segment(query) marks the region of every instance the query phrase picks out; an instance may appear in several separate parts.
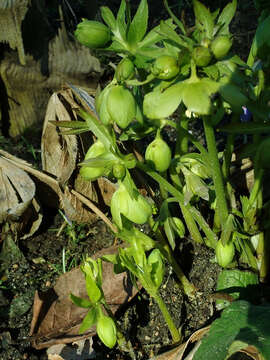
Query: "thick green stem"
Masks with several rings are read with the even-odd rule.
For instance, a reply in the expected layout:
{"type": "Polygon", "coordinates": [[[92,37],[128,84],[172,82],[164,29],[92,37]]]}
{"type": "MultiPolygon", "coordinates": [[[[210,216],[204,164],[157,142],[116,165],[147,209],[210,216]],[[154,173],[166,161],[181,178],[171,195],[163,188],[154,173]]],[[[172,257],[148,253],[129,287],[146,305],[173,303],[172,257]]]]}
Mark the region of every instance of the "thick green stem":
{"type": "Polygon", "coordinates": [[[156,295],[152,295],[154,299],[157,303],[164,317],[169,328],[170,332],[172,336],[173,342],[176,343],[180,341],[181,340],[181,336],[178,330],[175,325],[173,320],[166,306],[166,305],[162,299],[159,295],[160,294],[154,294],[156,295]]]}
{"type": "Polygon", "coordinates": [[[209,117],[203,117],[204,129],[207,143],[209,160],[212,172],[212,177],[213,179],[216,196],[217,207],[217,211],[219,216],[222,229],[224,228],[228,215],[228,207],[225,194],[225,189],[220,165],[218,155],[213,127],[211,125],[209,117]]]}
{"type": "Polygon", "coordinates": [[[177,123],[177,139],[176,146],[175,155],[183,155],[187,153],[188,151],[188,136],[187,138],[186,133],[188,130],[188,125],[189,119],[184,115],[183,111],[180,106],[179,114],[179,118],[180,117],[177,123]]]}

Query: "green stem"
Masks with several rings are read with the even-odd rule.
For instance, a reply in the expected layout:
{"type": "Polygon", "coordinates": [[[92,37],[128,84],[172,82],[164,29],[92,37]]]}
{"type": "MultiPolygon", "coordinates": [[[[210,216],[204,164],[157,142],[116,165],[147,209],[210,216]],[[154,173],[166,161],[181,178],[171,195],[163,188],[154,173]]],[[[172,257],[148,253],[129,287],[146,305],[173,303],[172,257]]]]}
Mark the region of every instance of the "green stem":
{"type": "Polygon", "coordinates": [[[228,207],[225,194],[225,189],[221,169],[218,157],[218,153],[215,139],[214,130],[210,122],[210,118],[204,115],[203,119],[205,135],[208,149],[208,155],[211,168],[215,191],[216,194],[217,210],[219,216],[222,229],[224,228],[229,213],[228,211],[228,207]]]}
{"type": "Polygon", "coordinates": [[[186,136],[186,132],[188,132],[188,124],[189,120],[184,114],[181,106],[180,105],[179,114],[179,120],[177,123],[177,137],[176,146],[175,155],[183,155],[187,153],[188,151],[188,137],[186,136]],[[183,131],[181,130],[185,130],[185,132],[183,131]]]}
{"type": "MultiPolygon", "coordinates": [[[[185,294],[189,297],[193,297],[196,290],[193,284],[192,285],[186,277],[181,268],[175,259],[173,255],[173,253],[169,245],[159,229],[155,232],[158,241],[156,246],[160,251],[162,254],[171,265],[176,275],[179,280],[185,294]]],[[[153,220],[151,219],[149,220],[150,224],[150,227],[153,227],[153,220]]]]}
{"type": "Polygon", "coordinates": [[[166,305],[162,299],[159,294],[152,294],[152,296],[157,303],[165,319],[170,331],[174,343],[178,343],[181,339],[181,336],[178,330],[175,325],[173,320],[166,306],[166,305]]]}

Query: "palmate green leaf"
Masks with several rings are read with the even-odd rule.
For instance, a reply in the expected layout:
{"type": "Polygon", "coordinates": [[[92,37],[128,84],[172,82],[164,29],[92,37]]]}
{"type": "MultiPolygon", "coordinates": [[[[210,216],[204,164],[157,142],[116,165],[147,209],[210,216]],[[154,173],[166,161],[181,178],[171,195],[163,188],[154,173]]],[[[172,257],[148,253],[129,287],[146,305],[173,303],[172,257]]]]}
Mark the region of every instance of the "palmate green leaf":
{"type": "Polygon", "coordinates": [[[182,84],[181,83],[170,86],[169,88],[162,92],[158,90],[149,93],[145,95],[143,103],[143,111],[146,116],[150,119],[160,119],[165,118],[173,114],[173,112],[177,109],[180,104],[182,97],[182,84]]]}
{"type": "MultiPolygon", "coordinates": [[[[219,274],[217,284],[217,289],[216,287],[217,292],[225,293],[230,295],[237,301],[240,297],[247,299],[253,297],[252,293],[249,293],[249,289],[248,286],[255,286],[259,284],[258,275],[250,271],[246,271],[235,269],[231,270],[224,270],[219,274]]],[[[226,307],[230,304],[229,301],[223,300],[217,300],[216,302],[219,309],[226,307]]]]}
{"type": "Polygon", "coordinates": [[[122,0],[117,14],[117,20],[116,18],[117,24],[117,31],[114,31],[114,35],[119,37],[124,41],[126,41],[126,33],[127,29],[126,18],[126,1],[124,0],[122,0]]]}
{"type": "Polygon", "coordinates": [[[237,0],[233,0],[233,1],[227,4],[220,14],[217,20],[217,24],[223,26],[228,26],[233,18],[235,14],[237,6],[237,0]]]}
{"type": "Polygon", "coordinates": [[[214,21],[210,11],[206,8],[207,7],[197,0],[193,0],[193,6],[196,20],[196,24],[199,29],[201,32],[205,32],[205,35],[210,39],[212,38],[214,27],[214,21]]]}
{"type": "Polygon", "coordinates": [[[71,293],[70,296],[70,298],[75,305],[79,307],[86,308],[90,308],[94,305],[87,299],[86,299],[78,297],[71,293]]]}
{"type": "Polygon", "coordinates": [[[84,318],[80,327],[79,332],[81,334],[88,330],[89,329],[94,325],[97,323],[98,317],[98,311],[97,307],[92,307],[88,312],[86,316],[84,318]]]}
{"type": "Polygon", "coordinates": [[[192,359],[195,360],[199,360],[203,359],[212,360],[224,360],[230,348],[234,341],[240,341],[249,345],[255,346],[264,359],[270,359],[270,324],[269,320],[270,314],[270,305],[268,304],[256,306],[244,300],[233,302],[230,306],[225,309],[222,314],[220,319],[215,320],[212,324],[208,335],[202,339],[202,343],[192,359]]]}
{"type": "Polygon", "coordinates": [[[183,93],[182,97],[184,103],[188,110],[197,114],[202,115],[208,115],[211,113],[212,109],[211,95],[217,92],[219,88],[219,84],[209,79],[205,78],[197,81],[192,81],[188,80],[184,82],[183,93]]]}
{"type": "Polygon", "coordinates": [[[110,134],[107,128],[102,124],[94,117],[90,114],[81,109],[78,114],[85,120],[89,130],[93,132],[93,133],[103,144],[107,151],[110,151],[113,146],[114,148],[114,140],[110,134]]]}
{"type": "Polygon", "coordinates": [[[130,25],[128,30],[127,39],[130,45],[136,44],[142,40],[147,30],[148,20],[148,7],[147,0],[141,0],[140,4],[134,17],[130,25]]]}
{"type": "Polygon", "coordinates": [[[105,23],[110,27],[112,31],[116,31],[115,30],[117,26],[116,20],[114,15],[110,9],[111,8],[105,7],[107,6],[102,6],[101,9],[101,15],[105,23]]]}
{"type": "Polygon", "coordinates": [[[170,26],[167,22],[163,21],[161,21],[160,24],[160,34],[164,36],[166,36],[167,39],[164,41],[168,40],[172,41],[175,44],[179,46],[177,47],[184,48],[189,48],[191,44],[192,40],[188,38],[178,34],[177,33],[172,26],[170,26]]]}

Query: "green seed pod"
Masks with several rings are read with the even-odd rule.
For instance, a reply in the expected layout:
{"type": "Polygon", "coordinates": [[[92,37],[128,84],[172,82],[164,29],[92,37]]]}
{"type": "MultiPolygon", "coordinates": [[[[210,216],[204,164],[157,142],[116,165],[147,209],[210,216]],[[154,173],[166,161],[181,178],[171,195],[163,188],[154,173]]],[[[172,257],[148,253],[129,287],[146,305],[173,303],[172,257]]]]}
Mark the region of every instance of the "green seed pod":
{"type": "Polygon", "coordinates": [[[161,285],[164,277],[165,270],[165,267],[163,261],[160,251],[158,249],[154,249],[150,254],[147,259],[147,263],[152,267],[151,272],[151,278],[157,290],[161,285]]]}
{"type": "Polygon", "coordinates": [[[95,104],[97,112],[101,121],[104,125],[106,125],[110,124],[111,120],[110,114],[108,113],[107,106],[107,101],[109,93],[111,90],[115,85],[109,84],[103,89],[97,97],[96,100],[95,104]]]}
{"type": "Polygon", "coordinates": [[[133,192],[134,196],[132,199],[123,183],[121,183],[117,191],[113,195],[111,201],[111,211],[114,222],[119,226],[117,227],[122,228],[122,224],[121,215],[122,214],[129,220],[137,224],[143,224],[147,222],[149,218],[152,214],[152,207],[144,197],[135,188],[133,192]]]}
{"type": "Polygon", "coordinates": [[[151,69],[152,74],[153,74],[156,78],[164,80],[168,80],[176,76],[179,72],[179,67],[177,59],[175,57],[166,55],[162,55],[156,59],[151,69]]]}
{"type": "Polygon", "coordinates": [[[97,322],[97,326],[96,327],[97,333],[100,339],[107,347],[112,348],[115,346],[117,340],[116,331],[116,326],[112,318],[104,315],[100,317],[99,317],[97,322]]]}
{"type": "Polygon", "coordinates": [[[212,56],[210,51],[207,47],[201,46],[200,46],[193,49],[192,56],[195,62],[198,67],[202,67],[206,66],[210,63],[212,56]]]}
{"type": "Polygon", "coordinates": [[[113,174],[116,179],[120,179],[120,180],[125,176],[126,170],[126,166],[121,163],[116,163],[113,167],[113,174]]]}
{"type": "Polygon", "coordinates": [[[223,58],[229,51],[232,45],[232,40],[227,36],[222,35],[217,37],[216,37],[211,44],[211,48],[212,52],[217,60],[219,60],[223,58]]]}
{"type": "Polygon", "coordinates": [[[146,161],[155,168],[156,171],[163,172],[167,170],[169,168],[171,160],[171,151],[169,147],[165,141],[162,138],[158,137],[156,139],[149,144],[146,150],[145,157],[146,161]]]}
{"type": "MultiPolygon", "coordinates": [[[[104,167],[94,167],[83,165],[80,169],[80,174],[85,180],[89,181],[93,181],[105,174],[106,171],[104,167]]],[[[106,151],[104,146],[102,142],[98,140],[88,149],[84,160],[92,159],[99,156],[104,154],[106,151]]]]}
{"type": "Polygon", "coordinates": [[[224,246],[223,245],[221,240],[220,239],[217,243],[215,251],[216,255],[216,258],[218,263],[221,267],[226,268],[232,261],[234,257],[235,252],[235,248],[233,242],[231,241],[224,246]]]}
{"type": "Polygon", "coordinates": [[[102,23],[95,21],[84,19],[81,23],[79,23],[75,32],[75,36],[80,43],[92,49],[97,48],[101,48],[105,47],[107,43],[111,40],[111,34],[110,30],[107,26],[102,23]]]}
{"type": "Polygon", "coordinates": [[[135,99],[132,93],[128,89],[121,85],[118,85],[113,87],[110,91],[108,95],[107,102],[107,109],[109,114],[111,118],[120,128],[125,129],[131,122],[135,118],[136,114],[136,104],[135,99]]]}
{"type": "Polygon", "coordinates": [[[118,82],[122,82],[133,78],[135,74],[135,68],[133,63],[130,59],[126,58],[125,58],[121,60],[116,69],[115,74],[116,78],[118,82]]]}

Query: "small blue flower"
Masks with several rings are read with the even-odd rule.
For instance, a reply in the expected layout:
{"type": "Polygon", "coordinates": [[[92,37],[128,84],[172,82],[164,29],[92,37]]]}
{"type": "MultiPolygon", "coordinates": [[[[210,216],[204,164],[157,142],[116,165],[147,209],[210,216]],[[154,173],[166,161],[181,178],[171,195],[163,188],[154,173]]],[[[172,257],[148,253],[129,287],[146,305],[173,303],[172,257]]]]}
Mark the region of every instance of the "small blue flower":
{"type": "Polygon", "coordinates": [[[240,119],[241,122],[248,122],[250,121],[252,117],[252,113],[250,112],[246,106],[242,106],[243,114],[241,114],[240,119]]]}

